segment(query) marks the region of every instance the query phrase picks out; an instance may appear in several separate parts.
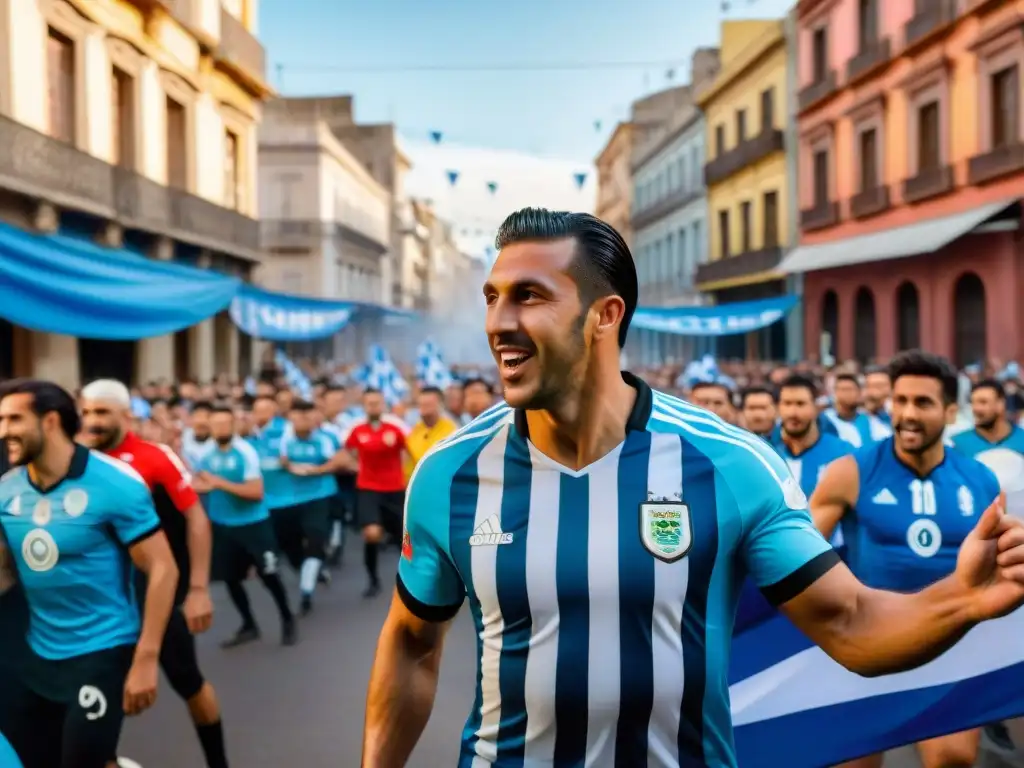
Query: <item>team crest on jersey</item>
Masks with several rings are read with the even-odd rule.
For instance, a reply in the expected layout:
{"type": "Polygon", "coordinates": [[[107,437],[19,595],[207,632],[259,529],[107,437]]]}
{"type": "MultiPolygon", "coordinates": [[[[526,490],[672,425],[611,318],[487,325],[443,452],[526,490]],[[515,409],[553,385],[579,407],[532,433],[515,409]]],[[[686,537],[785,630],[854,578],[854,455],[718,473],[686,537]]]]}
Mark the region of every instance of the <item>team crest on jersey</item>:
{"type": "Polygon", "coordinates": [[[85,511],[89,502],[89,498],[87,492],[78,488],[68,490],[63,499],[63,508],[66,514],[72,517],[80,517],[85,511]]]}
{"type": "Polygon", "coordinates": [[[33,571],[42,572],[51,570],[57,563],[59,559],[59,552],[56,543],[51,534],[38,527],[27,534],[22,543],[22,556],[27,566],[33,571]]]}
{"type": "Polygon", "coordinates": [[[655,557],[665,562],[674,562],[686,556],[692,547],[693,533],[691,516],[688,505],[677,500],[650,500],[639,505],[639,518],[640,536],[643,546],[655,557]]]}
{"type": "Polygon", "coordinates": [[[385,445],[389,447],[393,447],[396,443],[396,439],[394,434],[390,431],[386,431],[382,436],[382,439],[385,445]]]}

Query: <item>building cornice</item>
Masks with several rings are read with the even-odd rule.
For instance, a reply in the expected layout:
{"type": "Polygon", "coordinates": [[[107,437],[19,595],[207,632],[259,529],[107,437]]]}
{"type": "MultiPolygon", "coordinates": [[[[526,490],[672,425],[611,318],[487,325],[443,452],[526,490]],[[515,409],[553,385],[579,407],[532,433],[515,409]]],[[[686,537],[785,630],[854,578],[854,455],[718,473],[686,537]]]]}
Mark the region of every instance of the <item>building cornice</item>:
{"type": "Polygon", "coordinates": [[[709,104],[727,90],[742,80],[766,58],[780,48],[785,49],[785,32],[783,19],[768,21],[769,26],[732,60],[724,64],[718,75],[711,83],[696,94],[695,103],[706,112],[709,104]]]}

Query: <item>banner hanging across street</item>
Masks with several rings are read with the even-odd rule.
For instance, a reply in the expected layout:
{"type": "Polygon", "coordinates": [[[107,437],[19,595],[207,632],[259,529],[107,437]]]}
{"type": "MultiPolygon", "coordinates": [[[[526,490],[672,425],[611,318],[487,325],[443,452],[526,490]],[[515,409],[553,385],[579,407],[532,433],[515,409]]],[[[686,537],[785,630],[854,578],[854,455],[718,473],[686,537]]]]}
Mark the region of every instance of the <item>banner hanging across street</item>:
{"type": "Polygon", "coordinates": [[[691,336],[721,336],[746,333],[767,327],[784,318],[799,303],[799,296],[787,295],[780,297],[702,307],[638,307],[632,320],[631,327],[654,331],[691,336]]]}

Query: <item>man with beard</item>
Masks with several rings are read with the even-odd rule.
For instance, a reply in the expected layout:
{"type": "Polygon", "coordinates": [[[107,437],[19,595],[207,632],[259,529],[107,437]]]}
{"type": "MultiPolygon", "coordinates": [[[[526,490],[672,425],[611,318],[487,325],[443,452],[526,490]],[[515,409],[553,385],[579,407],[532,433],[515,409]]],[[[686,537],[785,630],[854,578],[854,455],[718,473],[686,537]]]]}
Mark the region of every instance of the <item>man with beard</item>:
{"type": "MultiPolygon", "coordinates": [[[[160,663],[171,687],[186,704],[209,768],[226,768],[227,762],[219,702],[213,687],[204,677],[199,667],[194,635],[208,630],[212,622],[212,604],[208,590],[211,549],[210,523],[191,482],[191,477],[179,458],[167,446],[146,441],[125,428],[131,418],[130,392],[125,385],[116,380],[102,379],[89,383],[81,393],[84,441],[89,447],[127,463],[143,478],[150,490],[156,510],[176,561],[180,573],[175,595],[175,608],[171,613],[160,654],[160,663]]],[[[137,574],[136,595],[141,599],[145,594],[144,583],[137,574]]]]}
{"type": "Polygon", "coordinates": [[[589,215],[526,208],[507,217],[497,235],[498,254],[484,287],[487,333],[506,399],[423,457],[410,481],[398,581],[371,671],[363,745],[363,768],[405,766],[431,712],[445,633],[468,595],[479,648],[476,697],[464,734],[458,765],[583,765],[736,766],[728,693],[731,618],[736,612],[735,573],[744,571],[795,624],[840,663],[861,674],[880,674],[915,667],[937,657],[977,621],[1002,615],[1024,601],[1024,525],[993,504],[964,544],[956,576],[914,595],[868,589],[855,579],[811,522],[805,496],[768,443],[620,371],[620,357],[638,295],[636,269],[627,245],[612,227],[589,215]]]}
{"type": "Polygon", "coordinates": [[[29,650],[20,672],[23,685],[17,688],[6,735],[27,768],[102,768],[115,757],[124,715],[136,715],[153,705],[157,694],[159,653],[173,603],[178,572],[144,480],[129,466],[72,442],[81,425],[73,397],[54,383],[37,380],[21,380],[8,385],[0,395],[0,438],[6,441],[10,462],[16,466],[0,480],[0,522],[27,598],[31,616],[28,635],[29,650]],[[141,617],[126,574],[133,566],[145,575],[146,605],[141,617]]]}
{"type": "Polygon", "coordinates": [[[876,416],[872,416],[860,409],[862,390],[860,381],[855,374],[844,372],[835,376],[834,389],[834,405],[823,412],[823,416],[832,423],[838,436],[855,448],[865,446],[889,436],[891,432],[890,427],[876,416]]]}
{"type": "Polygon", "coordinates": [[[198,401],[191,408],[188,427],[183,431],[181,438],[182,453],[183,457],[190,467],[194,468],[199,464],[205,451],[212,447],[212,442],[210,438],[210,417],[212,409],[211,403],[204,401],[198,401]]]}
{"type": "Polygon", "coordinates": [[[870,419],[876,421],[872,426],[872,434],[876,435],[878,439],[891,433],[891,418],[889,411],[892,388],[887,369],[882,366],[869,366],[864,372],[863,404],[865,413],[870,419]]]}
{"type": "MultiPolygon", "coordinates": [[[[897,354],[888,367],[893,386],[892,413],[894,434],[830,465],[811,499],[811,512],[817,528],[827,537],[840,525],[847,545],[849,568],[863,583],[873,588],[909,591],[929,588],[955,572],[961,546],[969,539],[983,509],[1000,495],[997,477],[981,463],[957,451],[947,449],[942,440],[944,428],[955,406],[958,388],[957,372],[946,359],[916,350],[897,354]]],[[[917,746],[924,768],[975,765],[981,730],[974,729],[921,742],[917,746]]],[[[847,764],[859,768],[877,768],[882,765],[882,755],[873,755],[847,764]]]]}

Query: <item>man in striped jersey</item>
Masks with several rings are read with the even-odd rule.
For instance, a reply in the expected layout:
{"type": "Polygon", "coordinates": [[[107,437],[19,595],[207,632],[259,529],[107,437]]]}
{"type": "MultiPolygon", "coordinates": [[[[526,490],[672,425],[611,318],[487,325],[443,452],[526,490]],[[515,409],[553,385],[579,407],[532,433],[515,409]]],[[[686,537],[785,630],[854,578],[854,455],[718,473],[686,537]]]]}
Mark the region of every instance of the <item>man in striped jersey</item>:
{"type": "Polygon", "coordinates": [[[463,734],[459,768],[735,766],[727,678],[731,632],[739,589],[748,573],[764,594],[840,663],[862,674],[880,674],[918,666],[942,652],[976,622],[1005,613],[1024,601],[1024,525],[990,507],[962,549],[956,574],[915,595],[869,590],[856,581],[811,523],[806,497],[769,444],[701,409],[659,393],[619,368],[619,356],[638,297],[636,272],[629,250],[615,230],[591,216],[527,209],[510,215],[497,234],[500,252],[485,286],[488,333],[507,399],[428,452],[410,481],[397,589],[380,639],[369,689],[363,768],[404,766],[430,714],[445,631],[467,596],[479,639],[477,697],[463,734]]]}

